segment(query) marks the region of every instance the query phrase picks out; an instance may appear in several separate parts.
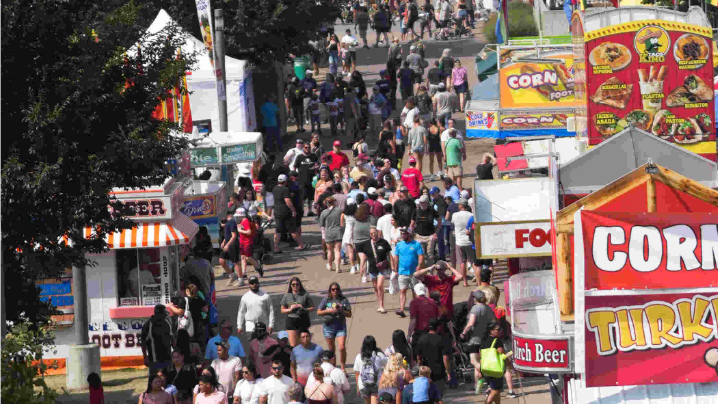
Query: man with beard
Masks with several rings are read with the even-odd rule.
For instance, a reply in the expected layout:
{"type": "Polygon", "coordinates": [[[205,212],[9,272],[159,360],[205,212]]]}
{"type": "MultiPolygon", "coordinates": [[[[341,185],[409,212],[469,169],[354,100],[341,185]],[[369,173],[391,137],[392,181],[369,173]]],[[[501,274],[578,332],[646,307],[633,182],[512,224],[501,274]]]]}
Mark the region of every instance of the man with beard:
{"type": "Polygon", "coordinates": [[[414,219],[416,207],[415,202],[409,198],[408,188],[406,186],[402,186],[399,190],[399,199],[394,202],[393,208],[395,216],[398,218],[398,227],[408,227],[413,228],[415,225],[414,219]]]}
{"type": "Polygon", "coordinates": [[[237,318],[237,330],[239,335],[244,331],[252,333],[256,325],[260,322],[267,326],[266,331],[271,334],[274,327],[275,314],[270,295],[260,289],[259,279],[255,276],[251,276],[248,281],[249,285],[249,291],[242,296],[239,307],[237,318]]]}
{"type": "MultiPolygon", "coordinates": [[[[294,164],[295,168],[298,172],[298,182],[303,192],[304,200],[306,200],[308,205],[308,211],[307,216],[315,216],[315,214],[312,210],[312,205],[314,198],[314,189],[312,185],[312,180],[316,172],[318,158],[316,154],[311,153],[311,146],[308,144],[303,144],[303,153],[296,157],[294,164]]],[[[302,200],[298,208],[303,210],[303,206],[301,209],[303,202],[302,200]]]]}

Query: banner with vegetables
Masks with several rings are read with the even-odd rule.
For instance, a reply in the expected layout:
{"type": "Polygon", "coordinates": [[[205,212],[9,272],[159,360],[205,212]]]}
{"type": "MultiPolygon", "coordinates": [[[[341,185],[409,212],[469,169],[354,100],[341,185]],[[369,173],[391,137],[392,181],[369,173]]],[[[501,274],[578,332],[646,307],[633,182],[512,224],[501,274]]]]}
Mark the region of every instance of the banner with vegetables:
{"type": "Polygon", "coordinates": [[[692,144],[715,139],[714,97],[712,88],[713,74],[711,29],[670,21],[652,20],[620,24],[585,33],[586,47],[587,117],[589,144],[597,144],[630,126],[645,130],[666,140],[680,144],[692,144]]]}
{"type": "Polygon", "coordinates": [[[575,106],[574,93],[574,82],[572,66],[572,59],[566,59],[562,60],[556,59],[556,62],[537,63],[519,61],[506,66],[502,66],[499,73],[500,89],[500,106],[505,109],[514,108],[544,108],[571,107],[575,106]]]}

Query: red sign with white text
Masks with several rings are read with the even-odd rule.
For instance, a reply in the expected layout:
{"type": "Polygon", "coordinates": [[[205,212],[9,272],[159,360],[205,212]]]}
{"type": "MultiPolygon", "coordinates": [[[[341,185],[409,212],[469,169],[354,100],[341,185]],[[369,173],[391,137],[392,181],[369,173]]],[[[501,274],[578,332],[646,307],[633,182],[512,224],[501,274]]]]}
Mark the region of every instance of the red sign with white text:
{"type": "Polygon", "coordinates": [[[585,296],[585,365],[587,387],[607,386],[718,382],[718,371],[715,366],[718,361],[718,327],[715,322],[718,315],[718,288],[713,294],[675,293],[645,295],[585,296]]]}
{"type": "Polygon", "coordinates": [[[514,354],[513,359],[514,365],[517,369],[526,371],[557,370],[569,370],[571,366],[570,347],[568,338],[560,339],[555,339],[555,336],[547,337],[550,339],[541,339],[534,337],[523,337],[513,333],[513,350],[514,354]]]}
{"type": "Polygon", "coordinates": [[[690,288],[718,286],[718,214],[705,213],[649,214],[583,211],[581,215],[585,260],[585,290],[690,288]]]}

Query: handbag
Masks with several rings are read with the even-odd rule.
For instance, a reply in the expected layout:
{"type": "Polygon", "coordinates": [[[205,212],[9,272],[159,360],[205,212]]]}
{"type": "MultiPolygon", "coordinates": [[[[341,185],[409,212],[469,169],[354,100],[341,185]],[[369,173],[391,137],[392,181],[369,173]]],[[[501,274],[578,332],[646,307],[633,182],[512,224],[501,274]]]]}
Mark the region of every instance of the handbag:
{"type": "Polygon", "coordinates": [[[495,378],[502,378],[505,372],[505,360],[506,356],[499,353],[497,349],[493,346],[496,344],[497,339],[494,339],[490,348],[481,349],[480,367],[482,375],[495,378]]]}
{"type": "Polygon", "coordinates": [[[183,329],[187,331],[190,337],[193,337],[194,333],[194,326],[192,317],[189,308],[189,301],[187,297],[185,297],[186,307],[183,315],[179,318],[178,323],[178,331],[183,329]]]}

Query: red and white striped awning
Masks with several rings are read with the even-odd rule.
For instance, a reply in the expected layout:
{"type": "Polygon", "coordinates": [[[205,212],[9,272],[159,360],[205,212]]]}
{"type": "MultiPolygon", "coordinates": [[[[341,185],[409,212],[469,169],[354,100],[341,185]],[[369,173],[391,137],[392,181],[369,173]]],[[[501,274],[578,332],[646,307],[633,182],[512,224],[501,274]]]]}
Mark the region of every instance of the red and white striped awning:
{"type": "MultiPolygon", "coordinates": [[[[118,232],[106,235],[106,241],[111,249],[148,248],[162,247],[187,244],[192,240],[197,233],[199,226],[188,217],[182,214],[178,213],[176,217],[169,221],[159,222],[138,222],[135,227],[118,232]]],[[[84,238],[91,238],[96,232],[95,228],[91,227],[85,227],[84,232],[84,238]]]]}

